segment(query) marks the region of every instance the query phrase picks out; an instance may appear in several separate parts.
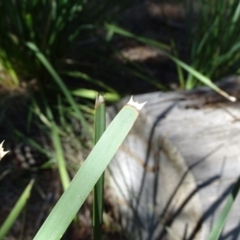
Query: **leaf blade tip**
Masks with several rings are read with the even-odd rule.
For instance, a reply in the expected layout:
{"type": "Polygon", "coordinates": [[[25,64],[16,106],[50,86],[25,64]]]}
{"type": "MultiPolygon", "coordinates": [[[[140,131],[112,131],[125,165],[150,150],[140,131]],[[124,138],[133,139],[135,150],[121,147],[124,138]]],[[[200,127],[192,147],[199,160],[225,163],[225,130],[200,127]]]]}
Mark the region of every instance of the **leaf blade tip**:
{"type": "Polygon", "coordinates": [[[140,103],[136,102],[133,100],[133,96],[132,95],[128,103],[126,104],[133,107],[138,111],[140,111],[147,102],[140,103]]]}

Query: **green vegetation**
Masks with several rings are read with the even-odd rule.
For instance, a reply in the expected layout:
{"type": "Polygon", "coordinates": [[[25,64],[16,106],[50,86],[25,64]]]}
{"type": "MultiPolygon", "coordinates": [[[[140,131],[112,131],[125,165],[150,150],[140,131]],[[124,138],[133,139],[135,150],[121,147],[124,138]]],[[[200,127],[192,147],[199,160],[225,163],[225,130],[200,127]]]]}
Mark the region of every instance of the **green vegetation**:
{"type": "MultiPolygon", "coordinates": [[[[103,209],[104,186],[104,172],[100,177],[96,184],[94,188],[93,201],[93,224],[94,230],[93,235],[94,239],[102,239],[103,209]]],[[[94,133],[94,143],[97,144],[97,143],[106,129],[106,114],[104,98],[101,95],[96,98],[95,109],[94,133]]]]}
{"type": "Polygon", "coordinates": [[[12,226],[15,222],[17,218],[26,205],[27,201],[30,196],[32,187],[34,183],[34,182],[32,179],[19,198],[15,205],[11,210],[11,211],[6,219],[0,228],[0,239],[3,239],[6,235],[12,226]]]}
{"type": "MultiPolygon", "coordinates": [[[[227,93],[223,91],[216,85],[207,77],[200,72],[198,71],[194,68],[190,66],[178,59],[168,52],[163,50],[166,50],[166,46],[159,43],[153,40],[139,36],[131,34],[129,32],[122,29],[114,25],[106,25],[106,28],[112,32],[115,33],[128,37],[133,38],[148,45],[158,48],[159,48],[164,51],[163,54],[174,62],[175,62],[179,70],[180,68],[184,69],[190,75],[203,84],[207,85],[208,86],[214,90],[231,101],[236,101],[236,98],[228,95],[227,93]]],[[[181,79],[179,76],[179,81],[181,84],[181,79]]],[[[180,76],[183,76],[182,72],[180,76]]],[[[191,90],[194,87],[192,86],[191,90]]]]}
{"type": "MultiPolygon", "coordinates": [[[[190,53],[189,64],[203,74],[214,81],[218,80],[229,75],[239,73],[240,53],[239,55],[240,43],[240,37],[239,33],[240,29],[239,23],[240,15],[240,5],[239,1],[229,0],[231,1],[219,0],[218,1],[212,0],[208,1],[204,0],[199,0],[195,6],[191,3],[187,4],[188,9],[187,14],[188,29],[190,37],[190,53]]],[[[186,88],[191,89],[198,85],[195,77],[190,72],[186,79],[186,88]]]]}
{"type": "Polygon", "coordinates": [[[228,215],[231,209],[238,194],[240,187],[240,178],[238,178],[238,179],[230,194],[227,199],[226,203],[214,225],[210,234],[208,238],[208,240],[218,240],[220,236],[225,224],[227,220],[228,215]]]}
{"type": "MultiPolygon", "coordinates": [[[[238,24],[240,16],[240,2],[232,0],[228,1],[222,0],[214,1],[198,0],[196,5],[192,5],[191,1],[186,1],[186,26],[189,37],[186,41],[189,55],[182,58],[179,47],[172,38],[162,43],[153,39],[121,28],[121,15],[126,9],[141,1],[115,1],[111,0],[97,1],[82,0],[78,1],[70,0],[49,1],[43,0],[28,0],[24,1],[2,0],[0,4],[0,88],[6,90],[6,94],[14,92],[24,92],[24,100],[16,100],[19,105],[9,106],[7,101],[8,97],[4,96],[1,106],[1,114],[0,123],[6,130],[7,142],[16,143],[20,141],[26,142],[46,157],[47,161],[35,168],[34,172],[57,168],[64,193],[48,218],[34,239],[57,239],[63,234],[90,192],[94,187],[93,222],[95,239],[101,239],[104,171],[117,147],[129,130],[134,121],[136,112],[128,106],[121,112],[116,121],[124,122],[119,131],[120,122],[113,122],[116,126],[107,130],[105,137],[100,139],[105,127],[105,106],[96,104],[96,111],[94,116],[94,101],[97,91],[102,94],[107,102],[114,102],[119,100],[130,92],[129,88],[122,90],[118,85],[121,78],[134,79],[138,83],[146,82],[154,87],[154,90],[168,90],[169,86],[151,73],[145,65],[125,57],[117,43],[129,39],[161,51],[164,56],[176,64],[176,78],[179,89],[191,89],[200,85],[207,85],[231,101],[237,100],[217,87],[214,82],[226,76],[239,73],[240,57],[239,51],[240,47],[240,28],[238,24]],[[79,160],[75,162],[71,162],[65,152],[66,147],[85,149],[88,153],[96,142],[94,149],[71,182],[72,178],[82,164],[79,160]],[[43,145],[39,140],[43,135],[47,140],[47,144],[43,145]],[[29,133],[40,135],[39,139],[33,139],[29,133]],[[18,106],[22,104],[26,109],[20,112],[18,106]],[[59,226],[55,219],[64,219],[59,226]],[[16,125],[8,119],[14,119],[19,122],[16,125]],[[70,200],[72,209],[65,207],[70,200]],[[79,193],[79,186],[83,188],[85,192],[79,193]],[[98,155],[103,158],[103,162],[99,163],[98,155]],[[130,122],[121,120],[125,116],[130,122]],[[114,137],[116,132],[119,133],[118,139],[114,137]],[[68,138],[68,143],[63,142],[68,138]],[[124,132],[123,126],[127,127],[124,132]]],[[[6,234],[24,207],[34,185],[31,181],[0,229],[0,239],[6,234]]],[[[226,220],[229,211],[234,201],[229,200],[209,239],[217,239],[226,220]]],[[[238,189],[233,194],[235,199],[238,189]]],[[[10,173],[15,173],[11,168],[10,173]]]]}
{"type": "MultiPolygon", "coordinates": [[[[34,239],[39,240],[47,239],[51,240],[60,239],[87,197],[97,182],[97,188],[102,188],[102,175],[108,164],[116,152],[137,118],[139,113],[136,107],[136,102],[135,104],[130,100],[128,104],[123,108],[111,123],[98,141],[93,149],[71,182],[69,186],[57,203],[54,208],[37,234],[34,239]]],[[[94,216],[99,218],[98,214],[99,208],[95,207],[94,211],[98,211],[94,216]]],[[[101,134],[102,130],[96,130],[95,134],[101,134]]],[[[101,199],[95,202],[99,206],[101,199]]],[[[139,105],[139,110],[140,110],[144,104],[139,105]]],[[[97,189],[98,193],[101,189],[97,189]]],[[[99,116],[97,116],[98,120],[99,116]]]]}

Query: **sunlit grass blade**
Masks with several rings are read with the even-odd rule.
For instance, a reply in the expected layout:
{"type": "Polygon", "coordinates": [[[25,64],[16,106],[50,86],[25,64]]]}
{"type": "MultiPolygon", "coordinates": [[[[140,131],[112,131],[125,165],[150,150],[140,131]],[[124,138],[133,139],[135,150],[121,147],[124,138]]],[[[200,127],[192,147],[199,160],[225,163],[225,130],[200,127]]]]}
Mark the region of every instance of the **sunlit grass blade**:
{"type": "Polygon", "coordinates": [[[53,78],[57,84],[60,88],[63,93],[70,104],[76,112],[79,120],[81,121],[82,125],[87,133],[88,133],[90,137],[90,128],[80,109],[78,107],[75,101],[71,95],[67,87],[62,80],[58,74],[54,69],[50,63],[47,59],[40,51],[34,43],[28,42],[27,45],[36,55],[37,57],[40,61],[45,67],[53,78]]]}
{"type": "Polygon", "coordinates": [[[216,221],[208,238],[208,240],[218,240],[220,236],[224,226],[227,220],[228,215],[233,205],[239,191],[240,187],[240,177],[239,177],[230,195],[228,196],[227,201],[219,216],[216,221]]]}
{"type": "Polygon", "coordinates": [[[66,190],[69,185],[70,181],[70,179],[67,171],[66,162],[64,156],[60,138],[58,131],[58,130],[55,123],[52,123],[51,128],[51,132],[52,140],[56,154],[56,158],[59,172],[62,185],[64,190],[66,190]]]}
{"type": "MultiPolygon", "coordinates": [[[[87,98],[91,99],[95,99],[96,97],[96,91],[88,89],[84,89],[80,88],[82,89],[77,89],[72,92],[73,95],[75,96],[87,98]]],[[[107,92],[103,94],[105,99],[108,101],[118,101],[122,98],[121,97],[118,93],[111,92],[107,92]]]]}
{"type": "Polygon", "coordinates": [[[222,90],[208,78],[185,63],[174,57],[169,54],[167,54],[169,58],[173,60],[173,61],[184,69],[195,77],[203,83],[211,88],[217,92],[224,97],[233,102],[236,101],[236,98],[232,96],[231,96],[227,93],[222,90]]]}
{"type": "MultiPolygon", "coordinates": [[[[56,160],[62,185],[64,190],[69,186],[70,180],[67,170],[66,164],[61,143],[60,134],[64,137],[67,133],[62,129],[58,126],[56,125],[52,111],[45,98],[43,92],[42,94],[42,101],[45,107],[46,115],[42,112],[40,108],[37,104],[33,98],[32,103],[32,107],[31,111],[38,115],[39,118],[45,125],[50,131],[50,135],[56,155],[56,160]]],[[[46,152],[46,150],[42,150],[42,148],[36,142],[29,140],[28,141],[28,142],[35,146],[38,150],[46,154],[49,158],[53,157],[51,153],[46,152]]],[[[64,109],[60,108],[58,109],[60,112],[64,109]]],[[[53,161],[50,161],[50,166],[52,162],[53,161]]]]}
{"type": "Polygon", "coordinates": [[[121,110],[108,127],[91,152],[75,176],[67,189],[63,194],[44,223],[35,237],[34,240],[56,240],[61,238],[74,217],[91,191],[111,160],[112,158],[130,130],[138,116],[140,111],[144,104],[139,104],[132,101],[132,98],[125,107],[121,110]]]}
{"type": "Polygon", "coordinates": [[[165,46],[165,47],[161,44],[154,40],[139,36],[133,34],[115,25],[110,24],[106,24],[105,26],[107,30],[110,30],[115,33],[128,37],[133,38],[147,45],[153,46],[161,49],[163,53],[164,54],[182,68],[186,70],[188,73],[192,75],[197,79],[214,90],[220,94],[224,97],[231,101],[236,101],[236,97],[231,96],[222,90],[208,78],[190,66],[180,60],[176,58],[168,52],[165,50],[170,49],[165,46]]]}
{"type": "Polygon", "coordinates": [[[62,185],[64,190],[66,190],[69,185],[70,181],[70,179],[67,171],[65,158],[64,157],[61,141],[60,136],[60,132],[64,132],[56,125],[52,111],[43,95],[43,101],[45,105],[46,113],[48,119],[51,124],[49,128],[50,128],[51,133],[51,137],[54,148],[56,155],[57,164],[61,181],[62,185]]]}
{"type": "MultiPolygon", "coordinates": [[[[101,240],[102,238],[102,233],[103,207],[104,185],[104,172],[99,179],[94,187],[93,209],[93,234],[94,240],[101,240]]],[[[104,98],[100,95],[98,95],[96,99],[95,107],[95,111],[94,132],[94,143],[96,144],[104,132],[106,128],[106,112],[104,98]]]]}
{"type": "Polygon", "coordinates": [[[0,228],[0,239],[4,239],[4,238],[10,229],[21,212],[25,206],[28,199],[30,195],[34,180],[31,180],[30,182],[25,189],[18,200],[15,205],[12,209],[8,216],[0,228]]]}
{"type": "Polygon", "coordinates": [[[121,28],[116,25],[110,24],[105,24],[105,26],[107,30],[113,32],[111,33],[116,33],[123,36],[135,39],[140,42],[142,42],[152,46],[155,47],[165,50],[170,50],[170,47],[167,45],[151,39],[144,37],[136,35],[122,28],[121,28]]]}
{"type": "Polygon", "coordinates": [[[7,75],[5,80],[3,76],[2,78],[0,75],[0,84],[4,86],[16,87],[19,86],[20,81],[19,81],[18,77],[11,64],[6,58],[2,59],[1,58],[1,53],[0,56],[0,73],[5,73],[2,75],[7,75]]]}

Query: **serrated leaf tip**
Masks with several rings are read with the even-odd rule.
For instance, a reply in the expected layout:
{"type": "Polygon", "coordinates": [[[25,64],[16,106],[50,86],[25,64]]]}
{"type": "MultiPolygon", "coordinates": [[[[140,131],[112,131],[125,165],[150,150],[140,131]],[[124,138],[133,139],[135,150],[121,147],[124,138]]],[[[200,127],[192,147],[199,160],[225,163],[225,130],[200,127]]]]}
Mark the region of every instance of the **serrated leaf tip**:
{"type": "Polygon", "coordinates": [[[140,111],[147,102],[141,103],[136,102],[133,100],[133,96],[132,95],[128,103],[126,104],[133,107],[139,111],[140,111]]]}
{"type": "Polygon", "coordinates": [[[2,143],[0,145],[0,160],[10,151],[4,151],[3,146],[4,141],[2,141],[2,143]]]}

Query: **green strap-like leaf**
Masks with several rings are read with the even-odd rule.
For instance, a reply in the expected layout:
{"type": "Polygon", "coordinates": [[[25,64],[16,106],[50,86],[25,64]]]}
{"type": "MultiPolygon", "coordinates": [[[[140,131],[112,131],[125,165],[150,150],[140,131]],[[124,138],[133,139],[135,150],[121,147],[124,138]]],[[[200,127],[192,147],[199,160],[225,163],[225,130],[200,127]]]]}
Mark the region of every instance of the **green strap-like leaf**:
{"type": "Polygon", "coordinates": [[[173,61],[179,66],[191,74],[197,79],[217,92],[224,97],[231,101],[236,101],[236,98],[233,96],[231,96],[222,90],[208,78],[199,72],[195,69],[178,59],[176,58],[168,52],[166,51],[170,49],[165,45],[154,40],[133,34],[115,25],[110,24],[106,24],[105,26],[107,30],[108,30],[123,36],[136,39],[138,41],[148,45],[151,46],[161,49],[163,54],[169,58],[173,61]]]}
{"type": "Polygon", "coordinates": [[[231,193],[228,197],[226,203],[219,216],[213,227],[211,232],[208,238],[208,240],[218,240],[220,236],[224,226],[227,220],[228,215],[233,205],[240,188],[240,177],[239,177],[231,193]]]}
{"type": "Polygon", "coordinates": [[[90,129],[89,125],[83,115],[81,111],[78,107],[70,92],[65,84],[59,75],[52,66],[48,60],[44,55],[38,48],[35,44],[31,42],[27,42],[26,44],[36,55],[36,56],[39,60],[44,66],[55,81],[65,96],[69,103],[72,107],[76,113],[76,118],[77,116],[85,130],[85,132],[89,134],[90,137],[90,129]]]}
{"type": "Polygon", "coordinates": [[[2,225],[0,229],[0,239],[4,239],[4,237],[8,232],[12,226],[23,209],[30,195],[31,190],[34,182],[32,179],[25,189],[18,200],[15,205],[12,209],[8,216],[2,225]]]}
{"type": "MultiPolygon", "coordinates": [[[[104,172],[100,177],[95,186],[94,185],[93,204],[93,234],[94,240],[101,240],[102,238],[102,224],[103,208],[104,186],[104,172]]],[[[95,118],[94,125],[95,129],[94,138],[94,143],[96,144],[101,137],[104,132],[106,128],[106,116],[105,103],[104,98],[100,95],[96,97],[95,110],[95,118]]]]}
{"type": "Polygon", "coordinates": [[[34,240],[57,240],[61,238],[74,217],[93,188],[97,181],[104,171],[128,133],[129,132],[138,116],[139,112],[144,104],[140,104],[134,103],[131,98],[128,104],[124,107],[114,119],[106,130],[93,149],[75,176],[67,189],[59,200],[35,237],[34,240]]]}

